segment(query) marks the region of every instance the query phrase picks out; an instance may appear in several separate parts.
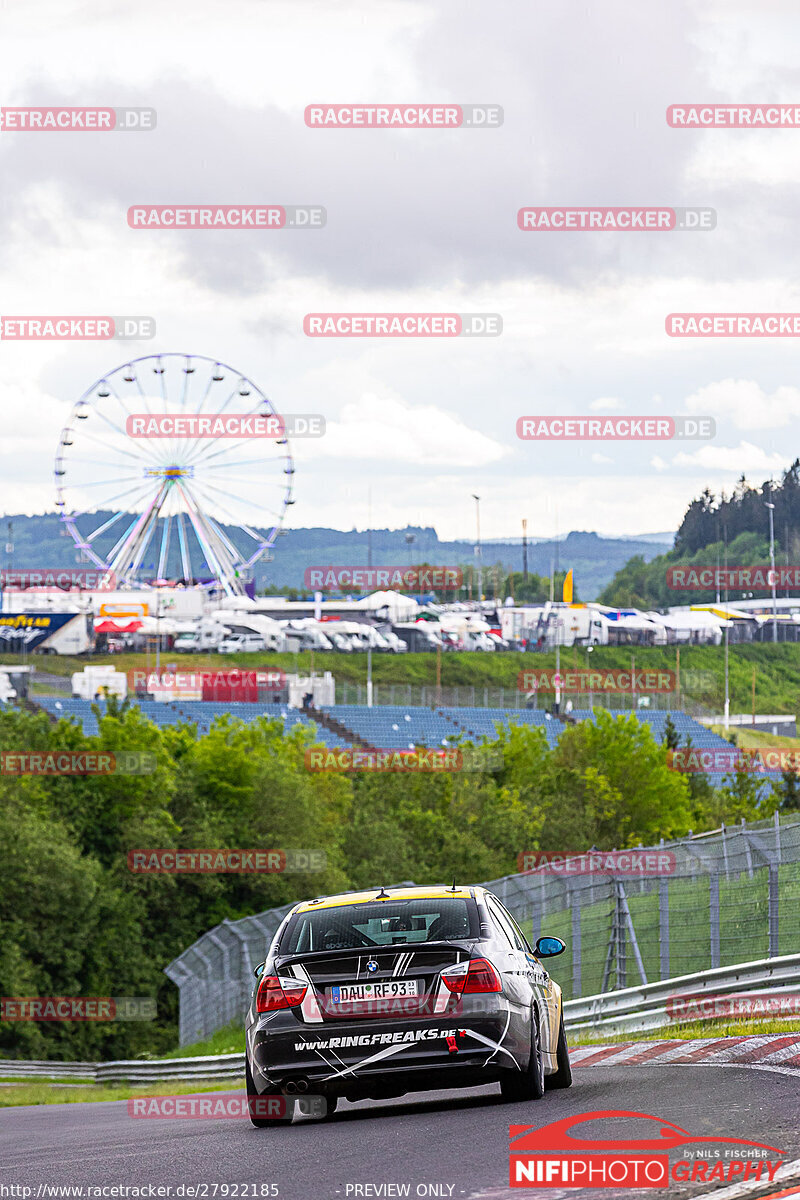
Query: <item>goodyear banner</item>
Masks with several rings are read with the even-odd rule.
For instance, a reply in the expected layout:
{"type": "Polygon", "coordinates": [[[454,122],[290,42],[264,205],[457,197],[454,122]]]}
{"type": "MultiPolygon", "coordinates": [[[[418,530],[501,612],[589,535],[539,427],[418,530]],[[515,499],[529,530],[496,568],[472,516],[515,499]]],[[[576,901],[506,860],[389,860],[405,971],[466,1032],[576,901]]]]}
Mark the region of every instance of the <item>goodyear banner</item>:
{"type": "Polygon", "coordinates": [[[57,613],[0,613],[0,648],[8,652],[24,648],[30,650],[41,647],[47,639],[75,618],[75,613],[57,613]]]}

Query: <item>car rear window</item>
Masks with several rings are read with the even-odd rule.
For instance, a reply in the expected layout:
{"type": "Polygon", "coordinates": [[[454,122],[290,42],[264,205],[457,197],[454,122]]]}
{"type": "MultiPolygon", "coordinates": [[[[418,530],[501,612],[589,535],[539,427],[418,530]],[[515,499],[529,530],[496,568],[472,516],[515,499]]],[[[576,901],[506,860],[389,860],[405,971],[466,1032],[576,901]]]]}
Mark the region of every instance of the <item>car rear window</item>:
{"type": "Polygon", "coordinates": [[[292,920],[281,938],[280,954],[290,954],[329,950],[343,950],[475,938],[480,931],[475,901],[459,898],[379,901],[325,908],[298,914],[292,920]]]}

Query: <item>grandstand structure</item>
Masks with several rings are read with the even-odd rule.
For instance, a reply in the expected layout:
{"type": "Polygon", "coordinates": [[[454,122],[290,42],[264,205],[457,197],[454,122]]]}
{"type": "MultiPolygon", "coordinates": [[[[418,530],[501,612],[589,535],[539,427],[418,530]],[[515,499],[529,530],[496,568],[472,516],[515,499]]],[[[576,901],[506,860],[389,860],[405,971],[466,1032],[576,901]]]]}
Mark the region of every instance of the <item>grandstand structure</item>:
{"type": "MultiPolygon", "coordinates": [[[[304,715],[300,710],[283,705],[263,705],[245,702],[165,702],[137,700],[133,706],[140,709],[142,715],[158,726],[167,726],[187,722],[197,725],[198,736],[207,733],[215,720],[226,715],[248,722],[263,717],[280,720],[286,733],[298,724],[310,730],[315,740],[333,748],[348,744],[304,715]]],[[[87,736],[98,736],[98,720],[90,701],[68,697],[36,696],[34,702],[54,719],[65,718],[78,720],[87,736]]],[[[102,701],[99,706],[101,713],[105,705],[102,701]]]]}
{"type": "MultiPolygon", "coordinates": [[[[500,731],[516,726],[540,728],[550,748],[554,749],[568,724],[595,718],[595,709],[578,709],[560,719],[543,710],[469,707],[427,707],[404,705],[361,706],[357,705],[337,705],[303,711],[280,704],[221,701],[165,702],[138,699],[135,703],[144,717],[161,726],[187,722],[196,725],[198,735],[206,734],[215,720],[227,716],[247,722],[264,717],[281,720],[285,733],[299,725],[308,731],[310,741],[333,749],[354,746],[370,749],[407,750],[418,748],[448,748],[467,743],[475,745],[496,740],[500,731]]],[[[664,742],[667,719],[671,719],[681,746],[691,745],[696,750],[731,750],[730,743],[684,712],[639,710],[634,714],[639,722],[649,727],[656,742],[664,742]]],[[[75,718],[88,736],[98,736],[98,719],[90,701],[68,697],[36,696],[35,703],[53,718],[75,718]]],[[[713,786],[721,786],[725,772],[707,772],[713,786]]],[[[631,710],[605,710],[612,716],[631,717],[631,710]]],[[[763,773],[764,782],[779,779],[779,774],[763,773]]]]}

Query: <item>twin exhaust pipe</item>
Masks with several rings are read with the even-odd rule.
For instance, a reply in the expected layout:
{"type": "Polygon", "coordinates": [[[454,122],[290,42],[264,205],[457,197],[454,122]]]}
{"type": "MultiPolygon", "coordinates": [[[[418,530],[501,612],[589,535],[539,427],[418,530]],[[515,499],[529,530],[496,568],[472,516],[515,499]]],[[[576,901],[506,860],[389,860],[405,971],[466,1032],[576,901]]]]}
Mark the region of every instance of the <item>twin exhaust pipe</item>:
{"type": "Polygon", "coordinates": [[[296,1082],[288,1081],[285,1085],[285,1092],[292,1095],[307,1092],[308,1088],[308,1082],[306,1079],[302,1079],[296,1082]]]}

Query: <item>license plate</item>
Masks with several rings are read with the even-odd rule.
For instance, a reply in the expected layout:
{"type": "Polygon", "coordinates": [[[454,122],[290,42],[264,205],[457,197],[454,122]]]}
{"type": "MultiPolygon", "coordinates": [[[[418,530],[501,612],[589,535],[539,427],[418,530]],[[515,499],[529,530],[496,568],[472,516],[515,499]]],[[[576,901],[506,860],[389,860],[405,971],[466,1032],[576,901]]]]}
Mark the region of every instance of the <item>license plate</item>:
{"type": "Polygon", "coordinates": [[[330,999],[333,1004],[358,1001],[367,1001],[379,999],[412,997],[420,994],[420,980],[414,979],[403,979],[371,983],[364,983],[336,986],[331,987],[329,991],[330,999]]]}

